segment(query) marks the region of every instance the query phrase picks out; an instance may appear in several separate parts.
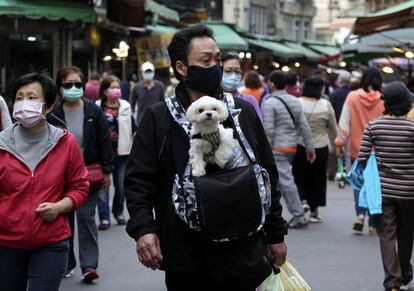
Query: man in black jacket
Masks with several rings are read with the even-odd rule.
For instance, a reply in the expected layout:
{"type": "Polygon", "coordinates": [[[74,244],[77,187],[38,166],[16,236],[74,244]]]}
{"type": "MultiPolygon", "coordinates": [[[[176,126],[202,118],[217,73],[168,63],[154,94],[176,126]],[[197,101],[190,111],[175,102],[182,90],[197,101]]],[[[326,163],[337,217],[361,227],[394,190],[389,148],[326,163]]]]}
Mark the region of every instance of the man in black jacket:
{"type": "MultiPolygon", "coordinates": [[[[152,106],[145,113],[137,131],[129,160],[127,165],[124,185],[130,219],[127,225],[127,232],[136,242],[136,249],[139,259],[144,265],[153,269],[160,268],[166,272],[166,283],[168,290],[212,290],[207,287],[210,283],[204,267],[206,262],[203,253],[204,238],[202,234],[190,231],[175,213],[171,195],[175,174],[182,175],[188,160],[189,138],[179,124],[175,122],[168,109],[166,104],[162,102],[152,106]],[[155,219],[153,213],[155,207],[155,219]]],[[[168,49],[175,76],[180,82],[176,90],[176,96],[185,110],[195,100],[205,95],[213,96],[219,99],[223,98],[221,86],[221,54],[213,38],[211,30],[202,24],[178,32],[174,37],[168,49]]],[[[287,234],[286,223],[281,216],[280,192],[276,190],[278,176],[272,153],[261,123],[252,106],[245,101],[237,99],[234,104],[241,109],[239,120],[245,136],[252,148],[257,160],[268,172],[271,178],[272,204],[264,226],[269,250],[275,258],[275,263],[280,265],[285,261],[287,251],[283,236],[287,234]]],[[[254,287],[244,286],[236,290],[254,290],[254,287]]],[[[224,127],[230,127],[232,123],[228,120],[224,123],[224,127]]]]}

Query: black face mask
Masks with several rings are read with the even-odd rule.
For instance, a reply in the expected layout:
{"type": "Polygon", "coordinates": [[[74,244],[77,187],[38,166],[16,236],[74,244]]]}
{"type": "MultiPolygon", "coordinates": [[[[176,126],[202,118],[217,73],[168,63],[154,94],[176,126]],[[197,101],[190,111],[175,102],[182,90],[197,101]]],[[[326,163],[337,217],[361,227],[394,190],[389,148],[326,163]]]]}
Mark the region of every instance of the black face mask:
{"type": "Polygon", "coordinates": [[[222,72],[220,66],[216,64],[208,68],[192,65],[188,67],[187,71],[187,75],[185,81],[185,86],[189,88],[203,93],[207,93],[213,95],[217,90],[220,86],[222,78],[222,72]]]}

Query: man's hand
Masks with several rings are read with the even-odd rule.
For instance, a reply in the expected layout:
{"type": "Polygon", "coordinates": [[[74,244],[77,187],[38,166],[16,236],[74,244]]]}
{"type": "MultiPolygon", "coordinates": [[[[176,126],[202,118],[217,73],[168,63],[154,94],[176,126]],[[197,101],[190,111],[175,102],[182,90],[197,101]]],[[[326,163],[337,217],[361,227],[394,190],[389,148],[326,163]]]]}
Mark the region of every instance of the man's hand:
{"type": "Polygon", "coordinates": [[[138,256],[140,262],[144,265],[154,270],[159,268],[161,263],[163,259],[161,252],[159,239],[156,234],[152,233],[141,236],[138,240],[136,244],[136,249],[138,256]]]}
{"type": "Polygon", "coordinates": [[[37,208],[35,210],[42,218],[44,221],[49,222],[53,221],[61,212],[61,210],[60,206],[56,203],[45,202],[40,204],[39,204],[37,208]]]}
{"type": "Polygon", "coordinates": [[[281,243],[268,245],[268,249],[271,254],[273,257],[273,261],[272,263],[277,265],[278,266],[282,266],[286,260],[287,252],[287,247],[285,243],[283,242],[281,243]]]}
{"type": "Polygon", "coordinates": [[[315,161],[316,157],[316,155],[314,151],[313,152],[307,153],[307,159],[310,164],[311,164],[315,161]]]}
{"type": "Polygon", "coordinates": [[[110,174],[104,174],[104,188],[106,188],[110,187],[111,183],[111,181],[110,174]]]}

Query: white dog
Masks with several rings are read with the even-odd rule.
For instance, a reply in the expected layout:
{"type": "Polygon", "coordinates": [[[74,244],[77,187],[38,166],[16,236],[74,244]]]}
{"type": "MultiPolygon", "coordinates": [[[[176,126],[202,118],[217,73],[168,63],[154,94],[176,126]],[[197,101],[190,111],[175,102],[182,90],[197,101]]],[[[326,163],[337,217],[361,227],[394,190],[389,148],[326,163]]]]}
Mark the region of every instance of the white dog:
{"type": "Polygon", "coordinates": [[[228,116],[227,107],[223,102],[208,96],[204,96],[193,102],[187,111],[186,115],[188,120],[192,123],[191,132],[190,148],[189,153],[193,176],[205,176],[207,163],[212,164],[216,164],[222,169],[232,156],[234,143],[233,134],[233,129],[229,128],[225,128],[219,123],[226,120],[228,116]]]}

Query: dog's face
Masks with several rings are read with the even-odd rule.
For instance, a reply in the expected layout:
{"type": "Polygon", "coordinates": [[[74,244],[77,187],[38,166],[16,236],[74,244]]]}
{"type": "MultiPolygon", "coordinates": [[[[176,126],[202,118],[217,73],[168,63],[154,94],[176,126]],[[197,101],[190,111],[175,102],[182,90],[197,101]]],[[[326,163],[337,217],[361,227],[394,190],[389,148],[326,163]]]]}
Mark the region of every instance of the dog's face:
{"type": "Polygon", "coordinates": [[[227,119],[228,115],[227,107],[223,102],[216,99],[212,97],[207,96],[203,96],[192,103],[188,109],[186,115],[188,120],[193,123],[200,123],[204,122],[213,123],[221,122],[227,119]]]}

